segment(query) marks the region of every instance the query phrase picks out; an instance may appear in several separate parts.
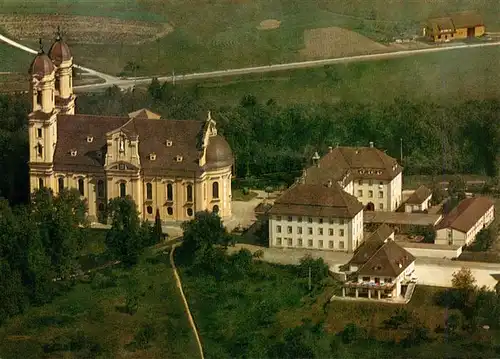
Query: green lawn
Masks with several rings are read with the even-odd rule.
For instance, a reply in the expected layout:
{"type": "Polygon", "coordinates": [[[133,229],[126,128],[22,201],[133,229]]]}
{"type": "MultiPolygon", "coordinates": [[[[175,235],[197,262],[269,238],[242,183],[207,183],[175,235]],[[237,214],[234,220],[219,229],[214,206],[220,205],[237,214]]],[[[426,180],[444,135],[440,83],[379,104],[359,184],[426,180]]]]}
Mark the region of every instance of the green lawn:
{"type": "Polygon", "coordinates": [[[334,65],[317,68],[294,70],[263,74],[256,74],[202,81],[197,84],[197,93],[201,98],[219,105],[238,103],[244,95],[251,94],[264,102],[272,98],[281,104],[335,102],[340,100],[371,101],[381,102],[393,100],[398,97],[406,97],[410,99],[446,102],[453,102],[471,99],[498,98],[500,94],[500,61],[500,47],[489,47],[447,51],[439,53],[422,54],[404,58],[334,65]]]}
{"type": "Polygon", "coordinates": [[[139,299],[139,308],[136,314],[130,315],[118,310],[125,304],[127,276],[131,274],[130,270],[119,268],[101,271],[107,278],[116,281],[116,285],[98,287],[95,279],[93,284],[79,283],[49,304],[32,308],[22,315],[16,316],[0,327],[0,357],[12,359],[21,358],[123,358],[196,358],[198,354],[196,344],[189,325],[179,293],[175,285],[171,268],[168,262],[168,255],[163,255],[140,265],[133,272],[139,282],[143,295],[139,299]],[[149,327],[150,339],[149,344],[143,349],[132,344],[138,337],[138,332],[149,327]]]}
{"type": "Polygon", "coordinates": [[[0,41],[0,83],[2,80],[2,72],[14,72],[26,74],[28,73],[29,67],[34,57],[34,55],[13,47],[4,43],[0,41]]]}
{"type": "MultiPolygon", "coordinates": [[[[113,42],[111,35],[109,44],[101,45],[84,44],[72,46],[76,61],[81,64],[107,72],[119,74],[130,60],[140,65],[137,74],[156,74],[169,73],[175,69],[178,73],[240,67],[301,60],[300,50],[304,45],[304,30],[335,26],[353,30],[378,41],[418,33],[421,21],[432,15],[454,10],[477,9],[483,13],[489,30],[500,30],[499,7],[497,0],[448,1],[442,0],[430,2],[395,0],[389,4],[376,0],[336,1],[263,0],[249,1],[229,1],[225,0],[205,1],[199,0],[183,1],[133,0],[98,2],[91,0],[35,1],[3,0],[0,13],[34,14],[65,14],[87,16],[102,16],[128,20],[159,22],[168,22],[174,27],[174,31],[161,39],[139,46],[113,42]],[[265,31],[257,30],[258,23],[267,19],[281,20],[281,28],[265,31]]],[[[32,34],[39,33],[34,27],[32,34]]]]}

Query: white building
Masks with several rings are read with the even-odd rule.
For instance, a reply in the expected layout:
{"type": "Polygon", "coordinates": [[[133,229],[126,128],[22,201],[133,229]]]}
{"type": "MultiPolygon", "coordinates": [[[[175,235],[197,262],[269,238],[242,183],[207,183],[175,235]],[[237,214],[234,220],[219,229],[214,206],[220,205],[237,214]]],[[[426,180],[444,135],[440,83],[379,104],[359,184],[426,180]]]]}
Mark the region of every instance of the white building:
{"type": "Polygon", "coordinates": [[[494,203],[486,197],[472,197],[464,200],[448,214],[443,219],[436,227],[436,237],[435,244],[460,245],[468,245],[474,241],[477,234],[480,230],[489,226],[494,219],[494,203]]]}
{"type": "Polygon", "coordinates": [[[281,197],[277,199],[268,213],[269,219],[269,247],[297,248],[336,251],[352,252],[363,242],[363,205],[354,197],[346,192],[337,184],[333,183],[329,185],[311,184],[296,184],[289,188],[281,197]]]}
{"type": "Polygon", "coordinates": [[[402,203],[402,168],[395,159],[389,156],[384,152],[375,148],[371,142],[369,147],[330,147],[328,152],[325,156],[321,157],[316,153],[313,159],[313,165],[304,171],[300,182],[307,184],[316,184],[337,183],[347,192],[356,197],[365,207],[369,211],[395,211],[402,203]]]}
{"type": "Polygon", "coordinates": [[[417,188],[405,203],[405,212],[409,213],[416,212],[421,212],[426,210],[430,207],[430,203],[432,196],[432,191],[423,185],[417,188]]]}
{"type": "Polygon", "coordinates": [[[344,283],[342,292],[343,296],[347,296],[352,295],[356,297],[364,297],[382,299],[389,297],[396,299],[402,298],[402,288],[414,278],[415,264],[415,257],[393,241],[394,233],[387,225],[381,225],[364,243],[355,253],[349,264],[349,269],[353,272],[350,276],[350,280],[344,283]]]}

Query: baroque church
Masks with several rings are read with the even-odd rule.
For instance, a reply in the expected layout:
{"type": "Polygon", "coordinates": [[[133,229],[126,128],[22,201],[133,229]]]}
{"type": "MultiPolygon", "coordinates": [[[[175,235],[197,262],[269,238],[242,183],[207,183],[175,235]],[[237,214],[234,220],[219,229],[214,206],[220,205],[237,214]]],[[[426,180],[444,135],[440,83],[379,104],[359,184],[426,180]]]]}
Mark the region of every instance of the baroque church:
{"type": "Polygon", "coordinates": [[[163,222],[191,220],[195,212],[206,210],[218,213],[223,219],[231,217],[231,181],[234,162],[231,148],[223,137],[217,133],[216,123],[209,113],[205,121],[186,120],[180,121],[164,119],[146,108],[120,117],[75,114],[75,98],[72,77],[73,59],[69,47],[58,34],[47,55],[41,47],[30,67],[30,92],[32,96],[32,111],[29,115],[29,140],[30,148],[29,165],[31,190],[44,187],[51,188],[56,195],[64,188],[76,188],[87,202],[89,219],[96,222],[105,212],[107,202],[113,198],[131,196],[137,205],[143,219],[154,220],[157,210],[163,222]]]}

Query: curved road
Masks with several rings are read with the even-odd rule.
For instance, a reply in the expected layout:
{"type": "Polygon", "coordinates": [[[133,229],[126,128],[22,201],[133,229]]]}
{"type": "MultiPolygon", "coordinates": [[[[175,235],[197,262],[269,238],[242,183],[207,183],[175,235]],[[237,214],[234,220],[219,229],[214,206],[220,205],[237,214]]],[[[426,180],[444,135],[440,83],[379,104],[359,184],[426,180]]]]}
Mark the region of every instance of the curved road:
{"type": "MultiPolygon", "coordinates": [[[[345,63],[357,61],[371,61],[392,58],[411,56],[421,54],[453,50],[496,46],[500,46],[500,41],[474,44],[443,44],[435,47],[422,49],[394,51],[390,52],[374,54],[350,56],[346,57],[317,60],[251,67],[213,71],[172,76],[156,76],[125,78],[119,78],[90,69],[76,65],[74,66],[78,68],[100,77],[105,80],[105,83],[84,85],[75,87],[75,91],[91,91],[102,90],[116,85],[121,88],[130,88],[136,85],[143,84],[150,84],[152,77],[157,77],[159,81],[164,82],[164,81],[171,82],[174,78],[176,82],[203,79],[258,73],[263,73],[283,70],[308,68],[341,63],[345,63]]],[[[3,41],[10,45],[25,51],[36,54],[36,51],[0,34],[0,41],[3,41]]]]}

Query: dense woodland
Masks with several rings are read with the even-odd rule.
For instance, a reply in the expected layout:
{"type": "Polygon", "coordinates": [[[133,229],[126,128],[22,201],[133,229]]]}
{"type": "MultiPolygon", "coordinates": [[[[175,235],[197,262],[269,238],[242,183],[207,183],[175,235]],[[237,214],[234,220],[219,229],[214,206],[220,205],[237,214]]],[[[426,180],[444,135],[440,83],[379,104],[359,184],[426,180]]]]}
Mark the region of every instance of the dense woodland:
{"type": "MultiPolygon", "coordinates": [[[[182,119],[205,119],[209,108],[221,131],[231,144],[236,157],[236,174],[238,178],[266,178],[289,182],[308,161],[314,151],[325,152],[329,146],[344,145],[367,145],[371,141],[392,156],[399,159],[402,145],[405,174],[431,174],[470,173],[497,176],[500,150],[500,100],[466,101],[453,105],[445,105],[429,102],[414,102],[407,99],[400,99],[390,104],[370,104],[347,102],[332,104],[281,106],[271,98],[265,103],[258,103],[253,95],[249,95],[242,99],[239,106],[216,107],[212,104],[198,101],[196,87],[176,87],[153,80],[148,89],[123,92],[116,88],[111,88],[104,93],[82,94],[77,100],[77,112],[89,114],[123,115],[145,106],[167,118],[182,119]]],[[[23,95],[1,95],[0,103],[0,195],[16,203],[27,201],[27,114],[29,110],[28,98],[23,95]]]]}

